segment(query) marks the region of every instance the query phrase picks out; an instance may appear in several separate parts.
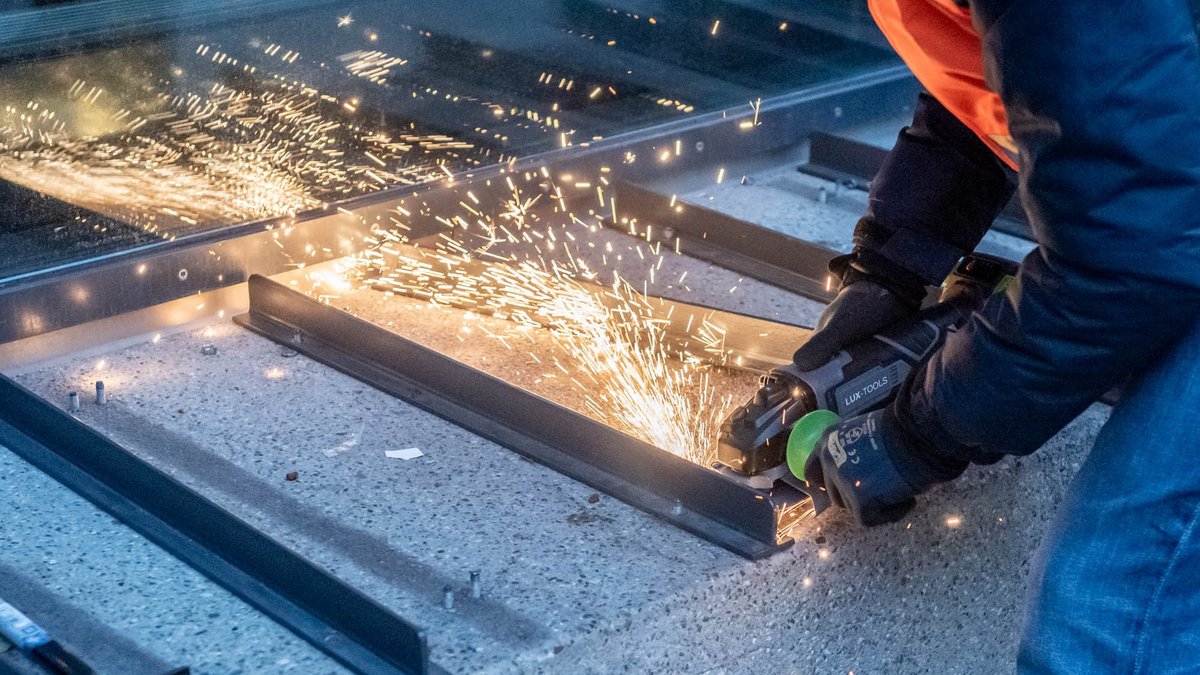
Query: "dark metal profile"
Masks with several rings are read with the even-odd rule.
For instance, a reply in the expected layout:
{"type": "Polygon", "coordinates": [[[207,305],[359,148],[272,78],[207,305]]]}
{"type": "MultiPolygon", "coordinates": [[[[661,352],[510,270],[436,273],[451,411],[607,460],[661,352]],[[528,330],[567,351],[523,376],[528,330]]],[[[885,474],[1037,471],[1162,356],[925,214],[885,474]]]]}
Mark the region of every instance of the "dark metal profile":
{"type": "MultiPolygon", "coordinates": [[[[867,191],[890,152],[868,143],[835,134],[818,131],[811,135],[809,161],[797,168],[800,172],[837,183],[847,188],[867,191]]],[[[1031,241],[1035,240],[1025,211],[1018,197],[1014,196],[999,214],[993,224],[994,230],[1031,241]]]]}
{"type": "Polygon", "coordinates": [[[0,374],[0,444],[110,514],[347,667],[362,673],[422,673],[441,672],[429,663],[427,642],[423,631],[135,455],[9,379],[0,374]]]}
{"type": "MultiPolygon", "coordinates": [[[[680,252],[818,301],[829,302],[835,295],[828,281],[828,262],[837,254],[829,249],[693,204],[676,203],[668,197],[636,185],[624,182],[617,185],[617,198],[622,217],[637,218],[637,232],[644,236],[648,225],[651,239],[673,245],[673,238],[680,238],[680,252]]],[[[629,229],[628,224],[614,224],[617,229],[629,229]]]]}
{"type": "Polygon", "coordinates": [[[775,505],[761,493],[543,398],[261,276],[250,278],[250,312],[234,318],[237,323],[406,401],[747,558],[759,559],[788,546],[777,542],[777,513],[775,505]]]}
{"type": "Polygon", "coordinates": [[[886,149],[845,137],[823,132],[814,132],[810,139],[809,161],[798,167],[798,171],[834,182],[851,189],[868,190],[872,181],[884,163],[890,152],[886,149]]]}

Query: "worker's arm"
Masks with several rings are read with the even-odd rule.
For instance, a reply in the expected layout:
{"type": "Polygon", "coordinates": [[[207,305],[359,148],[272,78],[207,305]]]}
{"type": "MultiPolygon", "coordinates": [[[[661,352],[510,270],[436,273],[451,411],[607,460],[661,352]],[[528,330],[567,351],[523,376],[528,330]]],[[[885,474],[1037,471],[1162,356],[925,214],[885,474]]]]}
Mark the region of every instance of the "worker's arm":
{"type": "Polygon", "coordinates": [[[927,286],[940,284],[960,258],[973,251],[1015,190],[1015,176],[976,135],[930,95],[920,94],[911,125],[901,131],[891,153],[871,184],[867,212],[855,228],[853,253],[833,259],[830,270],[841,283],[839,295],[824,313],[811,340],[797,351],[794,360],[801,369],[812,369],[828,361],[837,351],[916,311],[925,297],[927,286]]]}
{"type": "Polygon", "coordinates": [[[905,287],[917,286],[922,299],[925,285],[939,285],[963,256],[973,251],[999,212],[1013,195],[1016,177],[978,137],[929,94],[920,94],[911,126],[902,130],[892,150],[871,185],[867,212],[857,225],[854,236],[854,266],[871,275],[905,287]]]}
{"type": "Polygon", "coordinates": [[[1000,454],[1032,452],[1109,388],[1142,369],[1200,318],[1200,51],[1186,0],[1107,3],[1101,12],[1093,2],[1066,0],[1048,3],[976,0],[971,5],[984,40],[985,63],[991,83],[1007,105],[1010,129],[1021,152],[1021,192],[1040,247],[1027,257],[1008,295],[995,297],[927,363],[896,408],[902,421],[947,456],[963,460],[985,460],[1000,454]]]}
{"type": "Polygon", "coordinates": [[[970,462],[1032,452],[1110,387],[1146,366],[1200,319],[1200,53],[1186,0],[1145,0],[1098,5],[1083,1],[972,0],[972,9],[984,40],[985,68],[1008,109],[1009,125],[1021,155],[1021,193],[1040,247],[1027,258],[1008,293],[994,297],[917,372],[909,387],[867,432],[852,435],[862,458],[857,465],[845,461],[847,448],[829,444],[863,424],[851,419],[827,436],[815,456],[812,477],[852,502],[860,521],[892,519],[911,496],[934,482],[955,476],[970,462]],[[861,464],[879,460],[885,472],[866,473],[861,464]]]}

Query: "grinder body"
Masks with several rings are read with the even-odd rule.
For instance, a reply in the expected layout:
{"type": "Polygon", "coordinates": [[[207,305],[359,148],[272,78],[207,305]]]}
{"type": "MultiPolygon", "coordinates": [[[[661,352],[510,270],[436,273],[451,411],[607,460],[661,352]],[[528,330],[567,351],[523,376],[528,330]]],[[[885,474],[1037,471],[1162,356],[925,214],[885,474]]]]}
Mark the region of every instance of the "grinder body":
{"type": "Polygon", "coordinates": [[[964,258],[944,283],[938,302],[837,353],[830,361],[816,369],[804,371],[792,363],[774,369],[762,377],[759,389],[751,400],[734,411],[721,426],[718,439],[718,465],[742,477],[786,478],[785,462],[788,436],[792,426],[808,413],[819,409],[828,410],[843,418],[875,410],[889,403],[914,369],[941,344],[948,332],[957,330],[1016,267],[1008,261],[988,256],[975,255],[964,258]]]}

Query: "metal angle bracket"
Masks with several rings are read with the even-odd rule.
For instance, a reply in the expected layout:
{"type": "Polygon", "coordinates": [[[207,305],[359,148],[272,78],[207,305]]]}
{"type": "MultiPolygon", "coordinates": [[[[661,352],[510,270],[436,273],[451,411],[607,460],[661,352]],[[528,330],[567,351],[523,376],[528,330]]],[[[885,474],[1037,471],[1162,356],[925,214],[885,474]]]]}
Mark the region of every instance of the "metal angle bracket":
{"type": "Polygon", "coordinates": [[[768,497],[709,470],[407,339],[256,274],[249,280],[250,312],[233,318],[236,323],[501,445],[749,559],[761,559],[791,545],[777,540],[778,510],[768,497]]]}
{"type": "Polygon", "coordinates": [[[427,639],[423,631],[134,454],[8,378],[0,374],[0,444],[122,522],[336,660],[357,672],[386,674],[443,672],[429,662],[427,639]]]}

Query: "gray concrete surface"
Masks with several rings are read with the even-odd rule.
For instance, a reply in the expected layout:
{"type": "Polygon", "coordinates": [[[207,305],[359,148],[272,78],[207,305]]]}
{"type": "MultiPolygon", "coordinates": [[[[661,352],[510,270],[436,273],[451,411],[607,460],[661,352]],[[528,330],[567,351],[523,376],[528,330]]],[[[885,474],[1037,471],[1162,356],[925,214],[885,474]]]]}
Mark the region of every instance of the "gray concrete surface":
{"type": "MultiPolygon", "coordinates": [[[[193,673],[345,673],[337,664],[159,548],[8,451],[0,447],[0,480],[4,497],[0,501],[0,597],[22,610],[101,673],[115,675],[160,675],[173,667],[191,665],[193,673]]],[[[25,659],[13,651],[0,655],[0,667],[22,668],[25,659]]],[[[45,672],[26,667],[27,672],[45,672]]]]}
{"type": "MultiPolygon", "coordinates": [[[[973,470],[955,484],[935,490],[905,524],[862,531],[835,514],[801,525],[797,546],[769,560],[751,564],[608,498],[592,499],[593,491],[303,358],[283,358],[275,345],[222,325],[213,335],[181,334],[107,356],[112,402],[106,407],[85,406],[82,418],[431,631],[434,659],[455,672],[749,672],[740,659],[767,652],[796,672],[980,672],[1003,668],[1015,642],[1025,570],[1046,521],[1104,411],[1092,410],[1037,457],[973,470]],[[470,569],[482,569],[486,595],[481,603],[462,595],[470,569]],[[447,582],[460,590],[456,612],[440,610],[440,590],[447,582]],[[383,457],[386,449],[421,447],[426,457],[406,462],[383,457]],[[200,343],[217,344],[217,357],[200,356],[200,343]],[[947,516],[961,517],[961,527],[947,527],[947,516]],[[299,471],[299,481],[284,480],[288,471],[299,471]]],[[[96,376],[92,359],[28,374],[21,379],[55,401],[96,376]]]]}
{"type": "MultiPolygon", "coordinates": [[[[1036,456],[969,470],[960,480],[932,491],[905,522],[862,531],[837,512],[801,524],[794,547],[767,560],[750,563],[348,378],[242,331],[225,320],[209,326],[49,363],[19,373],[19,380],[55,402],[104,378],[112,401],[102,408],[86,404],[79,417],[429,630],[433,660],[454,672],[859,673],[979,673],[1011,669],[1029,563],[1056,505],[1107,412],[1100,406],[1086,412],[1036,456]],[[472,569],[482,570],[484,597],[476,602],[464,593],[472,569]],[[384,451],[418,446],[426,455],[409,461],[386,458],[384,451]],[[454,612],[441,609],[441,588],[448,583],[458,590],[454,612]],[[217,346],[216,357],[199,353],[205,342],[217,346]]],[[[788,169],[756,175],[750,185],[724,185],[688,194],[685,198],[843,248],[858,211],[847,204],[816,204],[788,169]]],[[[811,322],[821,307],[693,260],[671,259],[675,271],[690,270],[687,299],[772,318],[811,322]]],[[[417,326],[422,337],[498,373],[526,368],[519,354],[488,340],[456,341],[463,319],[449,310],[392,310],[392,329],[417,326]]],[[[661,274],[659,285],[678,277],[661,274]]]]}

